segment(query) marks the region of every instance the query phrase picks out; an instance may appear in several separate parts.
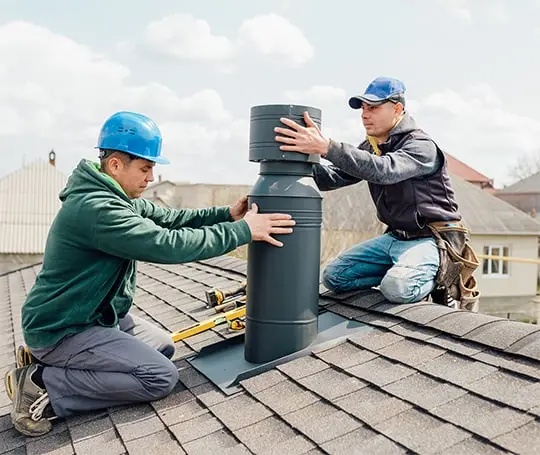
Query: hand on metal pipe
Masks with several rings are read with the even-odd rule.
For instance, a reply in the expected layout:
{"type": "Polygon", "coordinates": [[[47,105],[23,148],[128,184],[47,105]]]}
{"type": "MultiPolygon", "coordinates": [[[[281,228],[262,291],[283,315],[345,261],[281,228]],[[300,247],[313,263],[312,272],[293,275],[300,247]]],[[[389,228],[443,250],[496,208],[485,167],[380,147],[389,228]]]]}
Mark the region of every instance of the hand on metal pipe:
{"type": "Polygon", "coordinates": [[[244,196],[237,200],[233,206],[231,206],[230,211],[231,216],[236,222],[244,217],[248,210],[248,200],[247,196],[244,196]]]}
{"type": "Polygon", "coordinates": [[[281,145],[279,150],[304,153],[305,154],[318,154],[324,157],[328,153],[329,140],[323,136],[318,126],[313,121],[307,111],[304,114],[305,127],[288,118],[281,118],[280,121],[289,128],[274,127],[274,131],[282,136],[276,136],[274,140],[288,145],[281,145]]]}
{"type": "Polygon", "coordinates": [[[295,222],[289,214],[280,213],[262,214],[258,214],[258,206],[253,203],[250,209],[243,218],[249,226],[251,232],[252,240],[257,241],[265,241],[275,246],[282,247],[283,243],[272,237],[271,234],[289,234],[293,232],[292,226],[294,226],[295,222]]]}

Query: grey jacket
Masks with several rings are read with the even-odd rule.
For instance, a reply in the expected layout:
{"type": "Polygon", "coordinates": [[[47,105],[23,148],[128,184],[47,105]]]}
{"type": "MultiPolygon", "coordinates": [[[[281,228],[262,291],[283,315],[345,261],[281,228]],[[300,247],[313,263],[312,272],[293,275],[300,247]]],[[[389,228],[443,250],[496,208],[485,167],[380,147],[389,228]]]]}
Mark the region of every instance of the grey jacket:
{"type": "Polygon", "coordinates": [[[422,230],[428,222],[461,220],[448,172],[446,158],[435,142],[424,132],[416,126],[414,119],[408,113],[391,132],[387,141],[379,145],[382,154],[378,157],[367,140],[357,146],[332,140],[326,158],[332,165],[314,165],[314,178],[320,190],[327,191],[358,183],[363,180],[367,181],[372,198],[376,206],[379,220],[390,228],[414,232],[422,230]]]}

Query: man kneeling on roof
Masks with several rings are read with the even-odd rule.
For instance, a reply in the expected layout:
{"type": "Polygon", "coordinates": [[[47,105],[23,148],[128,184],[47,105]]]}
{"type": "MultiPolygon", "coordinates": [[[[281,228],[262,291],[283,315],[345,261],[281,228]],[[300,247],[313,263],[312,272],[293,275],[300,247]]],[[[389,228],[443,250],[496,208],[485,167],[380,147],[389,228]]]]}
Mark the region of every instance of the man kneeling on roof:
{"type": "Polygon", "coordinates": [[[62,206],[50,229],[41,270],[22,308],[22,331],[28,351],[19,346],[17,368],[5,374],[6,391],[13,401],[11,416],[15,429],[28,436],[40,436],[50,431],[55,418],[113,406],[161,399],[172,391],[178,379],[178,371],[171,359],[175,350],[170,334],[130,313],[136,288],[136,261],[177,264],[220,256],[252,241],[265,241],[276,246],[283,245],[270,235],[291,233],[294,222],[288,214],[259,214],[255,203],[248,212],[247,197],[241,198],[233,206],[175,210],[162,208],[140,197],[152,178],[154,164],[169,164],[161,154],[162,139],[158,126],[149,118],[138,113],[120,112],[111,116],[103,125],[98,140],[100,163],[82,160],[73,172],[60,196],[62,206]]]}
{"type": "Polygon", "coordinates": [[[327,191],[355,184],[363,180],[367,182],[380,221],[388,226],[386,232],[382,235],[354,246],[330,263],[323,272],[323,285],[334,291],[348,291],[379,286],[382,294],[390,301],[396,303],[413,303],[425,299],[430,294],[437,303],[457,302],[458,307],[475,310],[479,295],[472,272],[479,266],[478,261],[468,242],[468,231],[461,221],[444,154],[430,136],[420,129],[405,108],[405,85],[398,79],[379,77],[372,81],[363,94],[349,98],[349,107],[362,110],[361,118],[367,134],[365,139],[358,147],[353,145],[326,138],[309,116],[305,114],[305,127],[289,119],[280,120],[289,128],[275,128],[277,141],[283,144],[279,147],[284,151],[317,154],[328,160],[331,165],[314,165],[314,178],[320,190],[327,191]]]}

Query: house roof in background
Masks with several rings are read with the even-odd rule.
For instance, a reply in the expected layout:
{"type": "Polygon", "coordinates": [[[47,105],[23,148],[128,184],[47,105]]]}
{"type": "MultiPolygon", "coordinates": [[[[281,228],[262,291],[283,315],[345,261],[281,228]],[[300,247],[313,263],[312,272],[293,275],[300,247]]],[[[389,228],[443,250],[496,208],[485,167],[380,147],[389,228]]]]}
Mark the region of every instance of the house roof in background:
{"type": "Polygon", "coordinates": [[[47,236],[50,226],[61,205],[58,195],[67,182],[67,177],[54,166],[43,160],[38,160],[0,179],[0,254],[43,254],[47,236]]]}
{"type": "Polygon", "coordinates": [[[534,174],[513,184],[498,190],[498,192],[505,193],[540,193],[540,171],[534,174]]]}
{"type": "Polygon", "coordinates": [[[451,173],[467,181],[471,182],[484,183],[493,186],[493,180],[469,166],[452,155],[446,152],[445,153],[447,158],[448,168],[451,173]]]}
{"type": "MultiPolygon", "coordinates": [[[[22,437],[11,426],[9,401],[0,389],[0,453],[47,453],[56,449],[60,453],[90,453],[106,446],[109,454],[228,453],[342,454],[346,453],[397,454],[407,453],[468,454],[538,453],[540,449],[540,326],[460,311],[433,304],[391,305],[376,290],[337,295],[323,291],[319,301],[327,310],[365,324],[372,329],[354,335],[335,346],[326,347],[242,382],[239,393],[227,396],[191,366],[184,357],[232,335],[221,326],[179,342],[174,359],[179,369],[180,382],[169,397],[154,403],[108,409],[55,422],[53,432],[36,439],[22,437]]],[[[210,316],[214,311],[204,306],[204,291],[210,287],[228,287],[246,279],[247,262],[224,255],[215,259],[179,265],[139,264],[134,313],[170,331],[178,330],[210,316]]],[[[3,346],[0,367],[2,373],[15,364],[14,347],[21,342],[20,308],[41,267],[36,265],[0,277],[0,309],[3,346]]]]}
{"type": "Polygon", "coordinates": [[[473,234],[526,235],[540,235],[540,222],[521,210],[472,184],[452,175],[452,180],[459,208],[463,216],[465,222],[473,234]]]}
{"type": "Polygon", "coordinates": [[[168,207],[179,208],[197,208],[207,206],[216,206],[228,204],[233,204],[238,198],[247,194],[251,190],[251,185],[240,185],[209,183],[198,183],[176,182],[166,180],[156,183],[148,187],[143,194],[143,197],[168,207]]]}

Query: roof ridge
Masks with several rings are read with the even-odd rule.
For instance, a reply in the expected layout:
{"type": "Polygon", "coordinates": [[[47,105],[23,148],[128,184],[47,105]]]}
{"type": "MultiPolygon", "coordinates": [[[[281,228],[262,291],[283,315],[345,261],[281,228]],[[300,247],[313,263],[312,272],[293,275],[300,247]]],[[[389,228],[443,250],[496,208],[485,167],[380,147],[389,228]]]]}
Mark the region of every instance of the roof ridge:
{"type": "Polygon", "coordinates": [[[378,290],[351,291],[346,293],[337,293],[328,290],[319,294],[322,298],[331,300],[346,306],[358,308],[368,313],[383,314],[409,322],[426,329],[434,330],[446,334],[459,341],[476,343],[510,355],[529,359],[540,360],[540,326],[519,321],[513,321],[500,317],[451,308],[443,305],[429,302],[421,302],[410,304],[395,304],[388,302],[378,290]]]}
{"type": "Polygon", "coordinates": [[[39,167],[46,169],[61,175],[67,178],[68,176],[56,166],[50,164],[45,158],[39,157],[8,173],[0,176],[0,183],[10,178],[15,177],[19,174],[25,173],[33,170],[39,167]]]}
{"type": "Polygon", "coordinates": [[[247,259],[238,258],[233,256],[227,255],[221,255],[223,256],[216,257],[194,262],[195,264],[197,263],[209,266],[213,268],[234,273],[247,277],[247,259]]]}
{"type": "Polygon", "coordinates": [[[34,267],[43,263],[43,261],[39,261],[31,264],[24,265],[19,268],[14,269],[4,272],[0,272],[0,277],[2,277],[19,272],[24,271],[22,270],[28,269],[34,267]]]}

